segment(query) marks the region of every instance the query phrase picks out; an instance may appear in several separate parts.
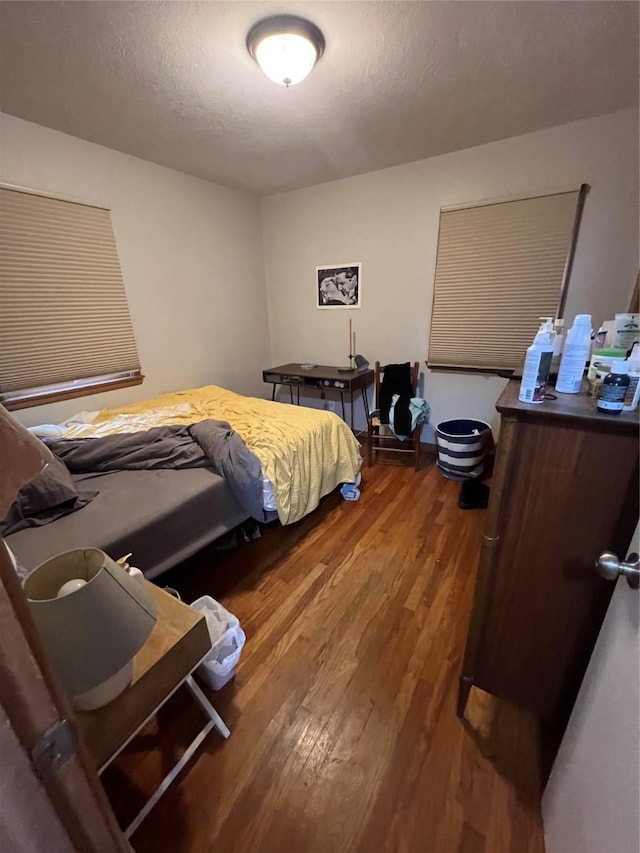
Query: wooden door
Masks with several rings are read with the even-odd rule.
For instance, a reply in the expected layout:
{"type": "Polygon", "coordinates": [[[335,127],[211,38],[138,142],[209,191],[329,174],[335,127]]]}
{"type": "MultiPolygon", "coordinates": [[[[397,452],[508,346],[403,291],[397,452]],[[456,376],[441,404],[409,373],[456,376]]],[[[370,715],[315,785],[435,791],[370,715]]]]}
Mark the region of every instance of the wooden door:
{"type": "Polygon", "coordinates": [[[0,849],[27,853],[47,849],[61,853],[79,849],[86,853],[131,853],[132,849],[120,831],[98,778],[77,736],[74,715],[69,700],[55,679],[32,621],[26,599],[3,542],[0,537],[0,741],[2,752],[2,784],[0,788],[0,849]],[[46,731],[57,728],[62,721],[75,742],[68,757],[56,769],[47,761],[54,751],[45,751],[42,759],[34,762],[33,751],[46,731]],[[47,838],[47,846],[41,846],[39,839],[47,838]]]}
{"type": "MultiPolygon", "coordinates": [[[[640,658],[640,591],[631,589],[622,577],[618,581],[544,795],[542,805],[545,830],[546,853],[601,853],[608,850],[617,853],[636,853],[640,848],[640,829],[638,819],[640,796],[640,677],[638,665],[640,658]]],[[[637,527],[630,551],[640,553],[640,538],[637,527]]]]}

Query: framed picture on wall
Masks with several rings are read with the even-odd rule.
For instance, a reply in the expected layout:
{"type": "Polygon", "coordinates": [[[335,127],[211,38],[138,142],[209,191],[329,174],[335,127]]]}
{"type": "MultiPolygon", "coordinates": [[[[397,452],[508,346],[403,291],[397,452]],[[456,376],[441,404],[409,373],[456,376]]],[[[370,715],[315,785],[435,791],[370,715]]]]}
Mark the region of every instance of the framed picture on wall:
{"type": "Polygon", "coordinates": [[[346,264],[316,267],[316,307],[320,309],[352,309],[359,308],[361,303],[361,263],[346,264]]]}

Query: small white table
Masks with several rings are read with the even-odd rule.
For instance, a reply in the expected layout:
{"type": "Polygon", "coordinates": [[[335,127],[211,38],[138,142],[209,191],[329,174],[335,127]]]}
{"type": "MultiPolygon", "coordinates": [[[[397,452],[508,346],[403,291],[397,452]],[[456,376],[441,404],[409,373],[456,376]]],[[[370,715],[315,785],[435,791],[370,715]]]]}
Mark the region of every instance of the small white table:
{"type": "Polygon", "coordinates": [[[132,835],[209,734],[214,729],[225,739],[230,735],[229,729],[193,678],[193,672],[209,652],[211,645],[206,622],[203,616],[154,585],[146,582],[157,604],[158,617],[154,630],[134,660],[134,675],[131,685],[111,703],[93,712],[77,712],[78,731],[96,765],[98,773],[102,773],[174,693],[184,684],[205,713],[207,721],[175,765],[165,777],[140,812],[124,831],[127,838],[132,835]]]}

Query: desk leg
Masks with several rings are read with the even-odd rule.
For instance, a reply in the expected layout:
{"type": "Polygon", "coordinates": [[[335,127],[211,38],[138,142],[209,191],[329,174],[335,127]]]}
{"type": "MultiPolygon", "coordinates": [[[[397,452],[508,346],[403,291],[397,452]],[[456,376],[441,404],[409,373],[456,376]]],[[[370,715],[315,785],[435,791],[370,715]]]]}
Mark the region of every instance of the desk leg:
{"type": "Polygon", "coordinates": [[[214,722],[210,720],[192,742],[171,771],[167,774],[146,804],[133,821],[125,830],[125,837],[130,838],[175,779],[184,768],[198,748],[214,727],[214,722]]]}
{"type": "Polygon", "coordinates": [[[299,389],[299,385],[297,388],[297,403],[298,407],[300,405],[299,400],[300,396],[299,389]]]}
{"type": "Polygon", "coordinates": [[[190,674],[184,683],[208,717],[208,721],[184,752],[179,760],[164,778],[145,805],[125,831],[125,837],[130,838],[165,792],[184,768],[210,732],[215,728],[224,739],[229,737],[230,731],[224,722],[190,674]]]}
{"type": "Polygon", "coordinates": [[[346,419],[345,414],[344,395],[342,390],[340,392],[341,400],[342,418],[344,422],[346,419]]]}
{"type": "Polygon", "coordinates": [[[272,397],[272,401],[275,401],[275,397],[276,391],[277,386],[276,383],[273,383],[272,397]]]}
{"type": "Polygon", "coordinates": [[[290,395],[290,403],[293,404],[293,394],[292,387],[293,386],[289,385],[290,395]]]}
{"type": "Polygon", "coordinates": [[[209,718],[220,735],[225,739],[229,737],[230,731],[220,716],[195,681],[191,675],[186,680],[186,685],[194,697],[199,703],[209,718]]]}
{"type": "Polygon", "coordinates": [[[354,423],[353,400],[353,390],[354,389],[350,388],[350,422],[351,430],[353,433],[354,429],[354,423]]]}

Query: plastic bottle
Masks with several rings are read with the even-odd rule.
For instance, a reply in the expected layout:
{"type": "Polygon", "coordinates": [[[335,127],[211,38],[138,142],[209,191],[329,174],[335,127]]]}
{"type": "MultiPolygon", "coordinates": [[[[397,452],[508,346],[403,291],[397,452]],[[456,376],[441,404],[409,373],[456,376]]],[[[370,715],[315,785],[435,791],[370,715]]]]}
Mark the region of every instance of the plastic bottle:
{"type": "Polygon", "coordinates": [[[636,343],[632,349],[627,362],[627,370],[629,377],[629,385],[626,392],[623,409],[624,412],[630,412],[635,410],[638,406],[640,398],[640,344],[636,343]]]}
{"type": "Polygon", "coordinates": [[[557,374],[564,345],[564,319],[560,318],[555,318],[553,325],[555,335],[553,339],[553,351],[551,367],[551,372],[557,374]]]}
{"type": "Polygon", "coordinates": [[[623,410],[625,398],[629,384],[629,378],[626,363],[622,364],[612,364],[611,372],[607,374],[600,387],[597,408],[599,412],[609,414],[620,414],[623,410]]]}
{"type": "Polygon", "coordinates": [[[591,314],[577,314],[572,326],[567,334],[556,385],[556,391],[563,393],[578,393],[580,390],[586,364],[590,354],[591,346],[591,314]]]}
{"type": "Polygon", "coordinates": [[[560,318],[555,318],[553,325],[555,336],[553,342],[553,357],[560,357],[563,351],[564,339],[564,319],[560,318]]]}
{"type": "Polygon", "coordinates": [[[611,371],[612,364],[617,363],[624,363],[626,360],[626,352],[621,349],[611,348],[609,349],[594,349],[592,353],[587,372],[587,378],[589,385],[589,394],[597,398],[597,392],[604,376],[611,371]]]}
{"type": "Polygon", "coordinates": [[[553,318],[540,318],[543,322],[531,345],[527,349],[519,395],[519,401],[527,403],[543,403],[553,354],[553,318]]]}

